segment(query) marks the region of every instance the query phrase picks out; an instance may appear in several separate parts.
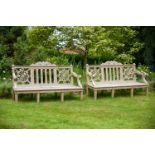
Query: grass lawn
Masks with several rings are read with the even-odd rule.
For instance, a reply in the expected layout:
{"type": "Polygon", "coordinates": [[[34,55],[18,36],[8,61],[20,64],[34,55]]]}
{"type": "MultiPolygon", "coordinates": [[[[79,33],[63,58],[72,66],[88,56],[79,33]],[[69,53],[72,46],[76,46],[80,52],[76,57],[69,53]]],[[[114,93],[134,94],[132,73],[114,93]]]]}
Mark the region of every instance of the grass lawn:
{"type": "Polygon", "coordinates": [[[41,103],[37,104],[34,98],[28,96],[19,98],[19,103],[14,103],[13,99],[0,99],[0,128],[68,128],[72,129],[85,128],[89,129],[90,128],[102,129],[105,128],[109,129],[114,128],[155,128],[155,92],[151,92],[148,96],[145,96],[143,92],[138,92],[132,99],[129,95],[129,92],[118,92],[115,98],[111,98],[109,93],[103,94],[101,93],[96,101],[93,100],[93,96],[89,97],[84,96],[84,100],[82,101],[79,100],[79,96],[65,96],[65,102],[63,103],[60,102],[60,98],[53,95],[41,96],[41,103]]]}

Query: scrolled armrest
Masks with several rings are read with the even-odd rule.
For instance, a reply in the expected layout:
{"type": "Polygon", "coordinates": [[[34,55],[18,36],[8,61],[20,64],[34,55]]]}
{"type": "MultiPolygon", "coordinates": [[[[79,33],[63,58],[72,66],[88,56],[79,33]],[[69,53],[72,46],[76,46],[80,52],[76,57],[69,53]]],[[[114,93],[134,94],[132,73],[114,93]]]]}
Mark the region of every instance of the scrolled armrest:
{"type": "Polygon", "coordinates": [[[95,74],[90,73],[92,72],[87,71],[87,77],[88,75],[90,79],[90,83],[91,81],[94,86],[95,86],[95,81],[93,79],[95,76],[95,74]]]}
{"type": "Polygon", "coordinates": [[[16,77],[15,73],[11,74],[13,75],[13,80],[16,81],[17,79],[17,75],[16,77]]]}
{"type": "Polygon", "coordinates": [[[81,78],[81,75],[79,75],[74,72],[72,72],[72,76],[74,76],[76,78],[81,78]]]}
{"type": "Polygon", "coordinates": [[[144,72],[141,72],[137,70],[136,71],[135,73],[140,76],[141,76],[142,79],[144,83],[148,84],[147,80],[145,78],[148,74],[144,72]]]}
{"type": "Polygon", "coordinates": [[[75,72],[71,72],[71,75],[77,79],[78,86],[82,88],[82,85],[80,80],[81,76],[81,75],[76,74],[75,72]]]}

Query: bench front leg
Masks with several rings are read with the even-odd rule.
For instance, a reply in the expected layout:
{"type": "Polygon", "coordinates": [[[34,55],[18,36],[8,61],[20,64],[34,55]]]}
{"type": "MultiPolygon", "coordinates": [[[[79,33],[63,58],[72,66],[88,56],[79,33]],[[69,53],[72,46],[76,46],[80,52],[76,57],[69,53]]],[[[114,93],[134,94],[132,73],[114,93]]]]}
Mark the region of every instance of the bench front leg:
{"type": "Polygon", "coordinates": [[[94,89],[94,100],[97,100],[97,90],[94,89]]]}
{"type": "Polygon", "coordinates": [[[61,92],[61,102],[65,101],[64,100],[64,92],[61,92]]]}
{"type": "Polygon", "coordinates": [[[116,90],[112,89],[112,94],[111,95],[113,99],[115,92],[115,91],[116,90]]]}
{"type": "Polygon", "coordinates": [[[18,95],[19,94],[15,93],[15,101],[17,104],[18,100],[18,95]]]}
{"type": "Polygon", "coordinates": [[[130,91],[130,96],[133,97],[134,92],[134,88],[131,88],[130,91]]]}
{"type": "Polygon", "coordinates": [[[41,102],[40,101],[40,93],[37,93],[37,103],[41,102]]]}

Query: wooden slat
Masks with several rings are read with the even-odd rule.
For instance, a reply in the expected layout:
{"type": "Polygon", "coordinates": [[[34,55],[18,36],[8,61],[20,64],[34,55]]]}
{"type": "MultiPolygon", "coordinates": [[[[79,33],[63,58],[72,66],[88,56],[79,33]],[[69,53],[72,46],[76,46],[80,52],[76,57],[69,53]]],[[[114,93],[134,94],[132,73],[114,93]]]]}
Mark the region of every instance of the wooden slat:
{"type": "Polygon", "coordinates": [[[53,71],[54,83],[57,83],[57,69],[55,68],[54,67],[53,71]]]}
{"type": "Polygon", "coordinates": [[[102,66],[101,71],[101,80],[104,81],[104,68],[102,66]]]}
{"type": "Polygon", "coordinates": [[[108,68],[106,66],[105,70],[106,68],[106,81],[108,81],[108,68]]]}
{"type": "Polygon", "coordinates": [[[38,85],[39,81],[38,68],[37,70],[36,68],[36,82],[38,85]]]}
{"type": "Polygon", "coordinates": [[[45,82],[47,85],[47,69],[43,69],[45,70],[45,82]]]}
{"type": "Polygon", "coordinates": [[[109,71],[110,81],[112,81],[112,73],[111,75],[112,68],[110,66],[109,71]]]}
{"type": "Polygon", "coordinates": [[[113,80],[115,80],[115,67],[113,67],[113,80]]]}
{"type": "Polygon", "coordinates": [[[43,85],[43,69],[40,69],[41,75],[40,74],[41,78],[41,82],[43,85]]]}
{"type": "Polygon", "coordinates": [[[119,80],[118,71],[118,67],[116,67],[116,80],[119,80]]]}
{"type": "Polygon", "coordinates": [[[52,78],[51,73],[51,69],[49,69],[49,83],[52,83],[52,78]]]}
{"type": "Polygon", "coordinates": [[[123,78],[123,68],[121,66],[120,71],[120,79],[122,82],[123,78]]]}
{"type": "Polygon", "coordinates": [[[31,77],[30,75],[31,79],[31,84],[34,84],[34,70],[35,69],[31,68],[31,77]]]}

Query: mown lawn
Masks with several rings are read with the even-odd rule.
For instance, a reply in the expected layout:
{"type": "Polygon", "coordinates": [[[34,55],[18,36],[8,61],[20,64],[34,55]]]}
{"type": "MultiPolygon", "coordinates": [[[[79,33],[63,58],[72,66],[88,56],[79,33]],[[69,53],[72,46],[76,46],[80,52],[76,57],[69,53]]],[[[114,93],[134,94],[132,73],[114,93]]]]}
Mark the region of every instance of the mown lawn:
{"type": "Polygon", "coordinates": [[[41,103],[37,104],[34,98],[30,97],[30,96],[19,98],[19,103],[14,103],[13,99],[0,99],[0,128],[44,128],[71,128],[69,129],[97,128],[95,129],[104,128],[110,129],[117,128],[155,128],[155,92],[151,92],[148,96],[144,96],[143,92],[138,92],[132,99],[129,95],[129,93],[121,93],[116,94],[116,98],[111,98],[109,93],[104,95],[100,94],[97,100],[98,101],[94,101],[92,96],[88,97],[84,96],[84,100],[82,101],[79,100],[79,96],[65,96],[65,102],[61,104],[59,97],[54,97],[54,95],[42,96],[41,99],[41,103]]]}

